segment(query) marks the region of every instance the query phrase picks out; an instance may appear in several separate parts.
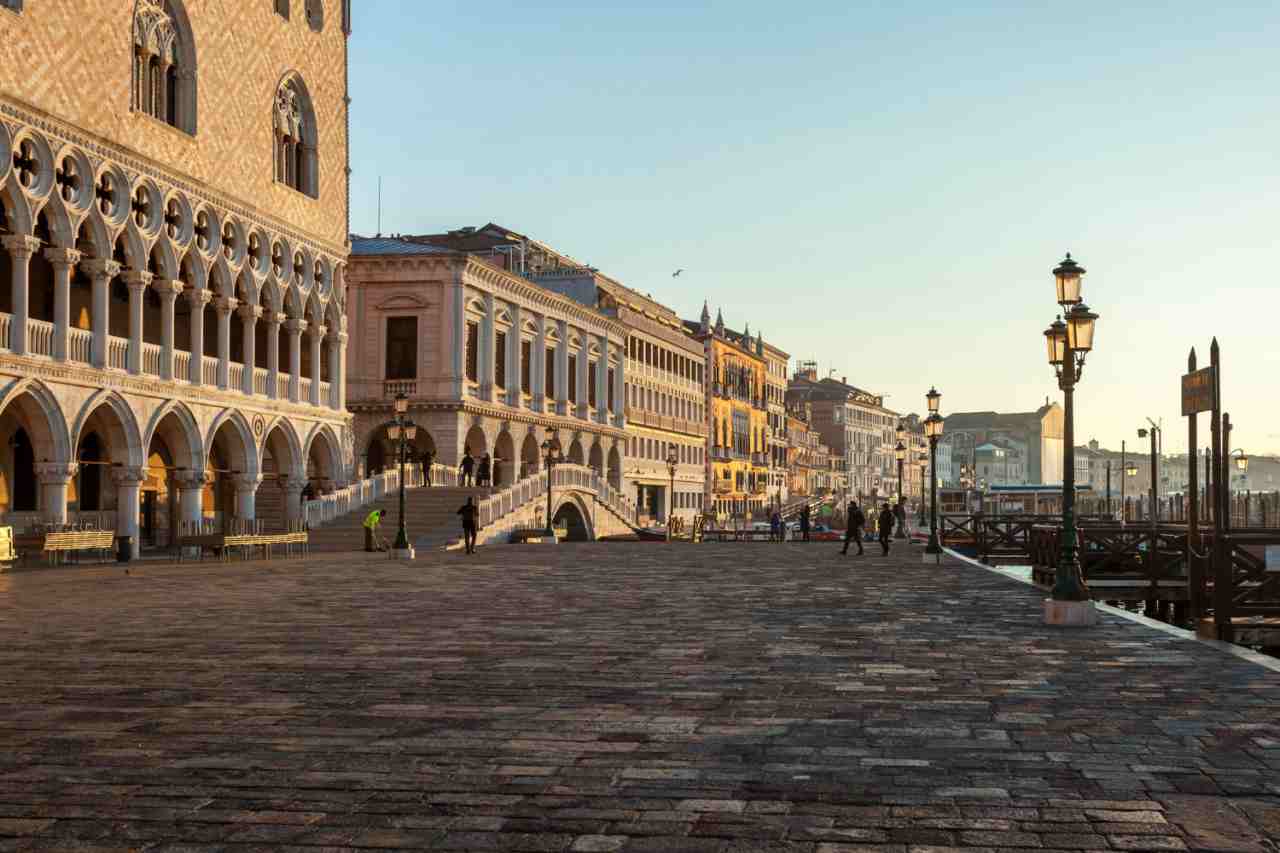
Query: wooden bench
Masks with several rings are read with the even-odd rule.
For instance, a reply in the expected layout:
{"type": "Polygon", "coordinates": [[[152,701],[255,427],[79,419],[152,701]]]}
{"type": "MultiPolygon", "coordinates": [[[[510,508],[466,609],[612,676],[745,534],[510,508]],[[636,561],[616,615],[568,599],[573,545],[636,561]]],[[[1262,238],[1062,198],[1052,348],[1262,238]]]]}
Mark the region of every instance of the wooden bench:
{"type": "Polygon", "coordinates": [[[51,532],[45,534],[41,550],[50,565],[65,562],[67,556],[84,552],[99,552],[100,556],[108,558],[115,545],[115,535],[114,531],[91,530],[93,531],[77,531],[51,532]]]}
{"type": "Polygon", "coordinates": [[[179,562],[183,559],[186,549],[193,548],[198,549],[198,559],[203,559],[205,551],[211,551],[225,561],[236,555],[248,560],[257,549],[261,548],[263,559],[272,559],[274,547],[283,546],[286,550],[286,557],[293,556],[294,548],[299,548],[304,556],[308,553],[309,533],[305,530],[278,533],[256,533],[234,534],[220,533],[180,536],[177,541],[178,556],[179,562]]]}

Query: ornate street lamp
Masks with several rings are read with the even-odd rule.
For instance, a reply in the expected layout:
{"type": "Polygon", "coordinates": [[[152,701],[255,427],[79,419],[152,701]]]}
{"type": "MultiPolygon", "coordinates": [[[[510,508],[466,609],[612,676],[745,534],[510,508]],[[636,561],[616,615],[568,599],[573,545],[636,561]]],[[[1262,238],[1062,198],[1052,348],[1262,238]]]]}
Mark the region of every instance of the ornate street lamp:
{"type": "Polygon", "coordinates": [[[555,534],[552,517],[552,481],[553,467],[561,458],[561,445],[554,432],[549,429],[548,436],[541,444],[547,476],[547,503],[545,535],[554,539],[555,534]]]}
{"type": "Polygon", "coordinates": [[[1053,270],[1058,303],[1063,309],[1066,321],[1059,318],[1044,332],[1049,362],[1054,369],[1064,396],[1063,516],[1060,554],[1056,570],[1052,598],[1056,602],[1091,602],[1091,595],[1083,579],[1077,552],[1077,533],[1074,504],[1075,495],[1074,390],[1081,378],[1086,356],[1092,349],[1097,315],[1084,306],[1081,296],[1081,279],[1085,271],[1069,255],[1053,270]]]}
{"type": "Polygon", "coordinates": [[[937,534],[937,446],[944,430],[944,421],[938,412],[938,405],[941,395],[935,390],[931,390],[929,396],[930,413],[924,423],[925,433],[930,445],[930,467],[931,475],[930,496],[931,514],[929,543],[926,549],[926,555],[940,555],[942,551],[937,534]]]}
{"type": "Polygon", "coordinates": [[[1240,473],[1241,484],[1240,488],[1244,489],[1250,458],[1242,449],[1236,449],[1227,454],[1233,458],[1236,468],[1240,473]]]}
{"type": "Polygon", "coordinates": [[[919,516],[919,525],[922,530],[927,523],[925,503],[926,487],[925,483],[926,473],[926,466],[929,461],[929,455],[924,452],[917,453],[917,460],[920,465],[920,482],[921,490],[919,500],[920,511],[919,516]]]}
{"type": "MultiPolygon", "coordinates": [[[[903,468],[907,450],[903,442],[906,432],[904,425],[900,423],[897,431],[898,441],[894,451],[897,463],[898,483],[898,504],[903,504],[903,468]]],[[[897,521],[895,539],[906,539],[903,521],[897,521]]]]}
{"type": "Polygon", "coordinates": [[[414,559],[414,554],[407,537],[405,522],[405,471],[407,442],[414,440],[417,427],[407,416],[409,399],[404,393],[397,395],[394,401],[395,418],[387,426],[388,436],[393,441],[398,441],[399,459],[399,513],[397,537],[394,546],[393,555],[400,558],[414,559]]]}
{"type": "Polygon", "coordinates": [[[672,533],[672,525],[675,504],[674,497],[674,480],[677,468],[678,460],[674,453],[669,453],[666,460],[670,482],[668,501],[667,524],[667,541],[671,542],[673,538],[672,533]]]}

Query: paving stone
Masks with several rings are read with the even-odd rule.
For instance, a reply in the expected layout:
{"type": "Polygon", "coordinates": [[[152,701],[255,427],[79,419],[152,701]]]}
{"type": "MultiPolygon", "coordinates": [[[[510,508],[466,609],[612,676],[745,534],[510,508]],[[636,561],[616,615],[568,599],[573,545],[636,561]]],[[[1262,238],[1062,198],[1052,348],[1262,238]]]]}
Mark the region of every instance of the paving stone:
{"type": "Polygon", "coordinates": [[[1187,849],[1186,845],[1180,837],[1163,835],[1142,835],[1126,836],[1112,835],[1107,837],[1112,846],[1119,850],[1134,851],[1164,851],[1173,850],[1178,851],[1187,849]]]}

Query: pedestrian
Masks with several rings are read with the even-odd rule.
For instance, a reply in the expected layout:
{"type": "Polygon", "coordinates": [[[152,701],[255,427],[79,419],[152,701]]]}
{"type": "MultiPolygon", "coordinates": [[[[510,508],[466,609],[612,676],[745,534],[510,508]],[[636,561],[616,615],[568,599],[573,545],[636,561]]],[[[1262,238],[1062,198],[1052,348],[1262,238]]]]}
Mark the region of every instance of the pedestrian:
{"type": "Polygon", "coordinates": [[[907,526],[907,514],[905,504],[902,498],[900,497],[894,509],[894,514],[899,536],[904,537],[908,535],[907,526]]]}
{"type": "Polygon", "coordinates": [[[486,452],[481,458],[477,467],[476,478],[476,485],[482,487],[486,487],[491,485],[491,466],[492,464],[490,455],[486,452]]]}
{"type": "Polygon", "coordinates": [[[781,517],[779,511],[775,510],[771,513],[770,522],[770,541],[782,541],[781,532],[781,517]]]}
{"type": "Polygon", "coordinates": [[[434,451],[428,450],[423,453],[423,474],[425,486],[432,487],[432,468],[434,460],[434,451]]]}
{"type": "Polygon", "coordinates": [[[310,480],[305,484],[301,494],[301,498],[303,502],[314,500],[316,498],[316,494],[314,485],[310,480]]]}
{"type": "Polygon", "coordinates": [[[865,516],[855,501],[850,501],[846,513],[847,527],[842,555],[846,555],[851,541],[857,543],[858,555],[864,555],[862,540],[862,530],[865,524],[865,516]]]}
{"type": "Polygon", "coordinates": [[[474,554],[475,550],[478,528],[478,506],[474,503],[473,498],[468,496],[464,505],[456,512],[461,518],[464,536],[464,543],[467,554],[474,554]]]}
{"type": "Polygon", "coordinates": [[[384,510],[376,509],[368,514],[363,523],[365,535],[365,552],[372,552],[384,550],[380,538],[378,530],[384,514],[384,510]]]}
{"type": "Polygon", "coordinates": [[[803,542],[810,542],[810,508],[806,504],[802,509],[800,515],[800,529],[803,542]]]}
{"type": "Polygon", "coordinates": [[[887,556],[890,552],[890,543],[895,523],[895,516],[890,504],[885,502],[879,515],[878,524],[879,540],[883,551],[883,555],[887,556]]]}
{"type": "Polygon", "coordinates": [[[466,446],[460,466],[460,475],[463,487],[468,487],[472,486],[472,479],[475,466],[475,461],[470,453],[470,448],[466,446]]]}

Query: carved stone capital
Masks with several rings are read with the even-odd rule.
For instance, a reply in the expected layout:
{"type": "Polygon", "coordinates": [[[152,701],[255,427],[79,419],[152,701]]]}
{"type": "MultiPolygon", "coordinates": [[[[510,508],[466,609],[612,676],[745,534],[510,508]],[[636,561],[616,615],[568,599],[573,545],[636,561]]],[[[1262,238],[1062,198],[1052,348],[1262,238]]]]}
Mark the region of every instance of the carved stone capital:
{"type": "Polygon", "coordinates": [[[164,278],[156,276],[152,281],[151,286],[162,298],[175,299],[184,289],[184,284],[181,280],[164,278]]]}
{"type": "Polygon", "coordinates": [[[204,472],[200,471],[183,470],[175,473],[173,478],[180,490],[185,491],[203,489],[206,483],[206,476],[204,472]]]}
{"type": "Polygon", "coordinates": [[[328,334],[328,328],[324,325],[312,324],[310,327],[310,335],[314,338],[322,339],[328,334]]]}
{"type": "Polygon", "coordinates": [[[141,485],[147,478],[147,469],[143,467],[122,466],[111,468],[111,477],[114,483],[118,486],[128,487],[141,485]]]}
{"type": "Polygon", "coordinates": [[[79,467],[77,463],[38,463],[34,467],[37,478],[41,485],[66,485],[75,477],[79,467]]]}
{"type": "Polygon", "coordinates": [[[232,314],[236,310],[240,303],[237,299],[230,297],[221,297],[215,303],[217,312],[220,316],[232,314]]]}
{"type": "Polygon", "coordinates": [[[99,259],[95,258],[84,262],[80,265],[95,279],[109,279],[118,275],[122,267],[119,263],[109,259],[99,259]]]}
{"type": "Polygon", "coordinates": [[[232,479],[237,492],[256,492],[263,479],[262,475],[241,473],[235,475],[232,479]]]}
{"type": "Polygon", "coordinates": [[[185,296],[195,310],[202,310],[212,300],[213,296],[211,290],[192,288],[185,291],[185,296]]]}
{"type": "Polygon", "coordinates": [[[349,336],[346,331],[342,331],[337,334],[337,342],[342,345],[344,345],[349,341],[349,336]]]}
{"type": "Polygon", "coordinates": [[[136,290],[141,291],[149,287],[154,278],[153,274],[149,272],[130,269],[122,272],[121,277],[130,290],[136,290]]]}
{"type": "Polygon", "coordinates": [[[29,260],[34,253],[40,249],[41,241],[33,236],[27,235],[10,235],[0,238],[0,243],[7,249],[14,260],[21,261],[29,260]]]}
{"type": "Polygon", "coordinates": [[[241,304],[237,311],[237,315],[245,320],[253,319],[255,322],[263,318],[264,310],[261,306],[248,304],[241,304]]]}
{"type": "Polygon", "coordinates": [[[292,333],[301,335],[307,329],[308,325],[307,321],[294,318],[290,318],[285,324],[287,330],[292,333]]]}
{"type": "Polygon", "coordinates": [[[78,263],[82,257],[81,252],[74,249],[55,247],[44,249],[43,255],[55,268],[62,267],[69,267],[78,263]]]}

